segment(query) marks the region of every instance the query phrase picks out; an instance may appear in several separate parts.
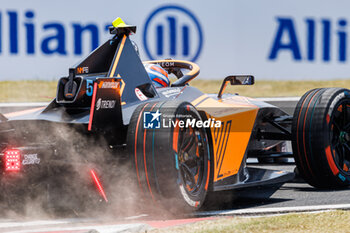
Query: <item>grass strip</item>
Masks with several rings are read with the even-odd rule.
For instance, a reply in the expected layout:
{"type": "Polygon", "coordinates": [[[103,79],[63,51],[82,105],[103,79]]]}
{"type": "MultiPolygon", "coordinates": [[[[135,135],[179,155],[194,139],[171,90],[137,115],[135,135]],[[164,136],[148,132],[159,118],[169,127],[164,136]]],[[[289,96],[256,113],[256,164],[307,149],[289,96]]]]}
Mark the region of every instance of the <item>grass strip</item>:
{"type": "Polygon", "coordinates": [[[319,213],[312,213],[290,214],[268,217],[257,217],[253,218],[241,217],[235,217],[219,218],[215,220],[204,221],[186,225],[160,229],[155,229],[148,232],[151,233],[161,233],[165,232],[172,233],[178,233],[182,232],[191,233],[243,233],[247,232],[252,233],[262,233],[266,232],[273,233],[311,232],[322,232],[326,233],[339,232],[349,232],[350,226],[350,211],[331,211],[319,213]]]}
{"type": "MultiPolygon", "coordinates": [[[[251,86],[228,86],[225,93],[239,93],[240,95],[252,97],[271,97],[294,96],[300,96],[310,89],[324,87],[341,87],[350,88],[350,80],[315,81],[261,81],[257,80],[255,85],[251,86]]],[[[0,102],[47,102],[51,100],[55,97],[56,93],[57,81],[0,81],[0,102]]],[[[218,93],[222,82],[222,80],[192,80],[191,85],[206,93],[218,93]]]]}

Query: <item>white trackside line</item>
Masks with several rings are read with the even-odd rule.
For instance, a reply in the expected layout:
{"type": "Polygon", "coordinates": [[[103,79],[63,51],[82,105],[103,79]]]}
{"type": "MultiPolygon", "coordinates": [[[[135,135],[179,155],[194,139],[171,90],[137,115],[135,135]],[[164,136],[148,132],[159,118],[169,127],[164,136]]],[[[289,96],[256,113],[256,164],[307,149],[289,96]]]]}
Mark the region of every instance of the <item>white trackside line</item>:
{"type": "Polygon", "coordinates": [[[151,229],[151,227],[146,224],[137,223],[135,224],[129,224],[107,225],[94,225],[90,226],[70,227],[58,227],[46,228],[26,230],[6,231],[7,232],[16,233],[47,232],[55,232],[57,231],[62,232],[69,231],[90,230],[90,231],[94,230],[100,233],[108,233],[129,232],[146,232],[146,231],[151,229]]]}
{"type": "Polygon", "coordinates": [[[350,204],[335,204],[333,205],[324,205],[302,206],[282,207],[260,208],[255,208],[243,209],[233,210],[213,211],[201,212],[194,214],[197,216],[205,216],[226,215],[254,215],[275,214],[299,212],[312,212],[316,211],[333,210],[346,210],[350,209],[350,204]]]}
{"type": "Polygon", "coordinates": [[[50,103],[48,102],[31,102],[27,103],[0,103],[0,108],[3,107],[37,107],[46,106],[50,103]]]}
{"type": "MultiPolygon", "coordinates": [[[[50,103],[48,102],[31,102],[25,103],[27,102],[23,102],[21,103],[0,103],[0,108],[3,107],[37,107],[46,106],[50,103]]],[[[286,102],[290,102],[297,101],[301,98],[299,97],[263,97],[259,98],[254,98],[261,101],[269,101],[286,102]]]]}
{"type": "Polygon", "coordinates": [[[141,214],[141,215],[126,217],[123,219],[128,220],[133,220],[138,219],[143,217],[147,217],[149,215],[145,214],[141,214]]]}
{"type": "Polygon", "coordinates": [[[39,221],[21,222],[4,222],[0,223],[0,229],[3,228],[20,227],[38,226],[43,225],[51,225],[62,224],[66,224],[70,222],[66,221],[63,221],[56,220],[52,221],[39,221]]]}
{"type": "Polygon", "coordinates": [[[64,219],[62,220],[48,220],[30,221],[27,222],[25,221],[9,220],[3,220],[8,222],[0,222],[0,230],[4,228],[19,227],[41,226],[48,225],[68,224],[82,223],[90,221],[89,219],[64,219]]]}
{"type": "Polygon", "coordinates": [[[263,101],[271,101],[275,102],[273,101],[280,102],[289,102],[300,101],[298,100],[302,97],[263,97],[259,98],[255,98],[258,100],[263,101]]]}
{"type": "MultiPolygon", "coordinates": [[[[48,102],[31,102],[27,103],[24,102],[20,103],[0,103],[0,108],[22,107],[41,107],[46,106],[50,103],[48,102]]],[[[269,101],[276,102],[294,102],[299,100],[301,98],[299,97],[266,97],[262,98],[254,98],[260,101],[264,101],[269,102],[269,101]]]]}

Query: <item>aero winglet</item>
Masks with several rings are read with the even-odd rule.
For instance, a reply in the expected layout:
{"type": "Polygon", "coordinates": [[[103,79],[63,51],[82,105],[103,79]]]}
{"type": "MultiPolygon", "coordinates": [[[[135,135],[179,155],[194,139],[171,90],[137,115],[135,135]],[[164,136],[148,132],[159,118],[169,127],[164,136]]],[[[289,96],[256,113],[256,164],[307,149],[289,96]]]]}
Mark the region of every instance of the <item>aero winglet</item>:
{"type": "Polygon", "coordinates": [[[117,28],[118,27],[125,27],[129,25],[126,25],[124,21],[119,17],[115,19],[112,23],[113,27],[117,28]]]}
{"type": "Polygon", "coordinates": [[[118,36],[123,35],[121,34],[126,34],[128,35],[132,33],[136,33],[136,26],[129,25],[125,24],[125,22],[119,17],[112,22],[113,27],[109,27],[109,30],[110,34],[115,34],[118,36]]]}

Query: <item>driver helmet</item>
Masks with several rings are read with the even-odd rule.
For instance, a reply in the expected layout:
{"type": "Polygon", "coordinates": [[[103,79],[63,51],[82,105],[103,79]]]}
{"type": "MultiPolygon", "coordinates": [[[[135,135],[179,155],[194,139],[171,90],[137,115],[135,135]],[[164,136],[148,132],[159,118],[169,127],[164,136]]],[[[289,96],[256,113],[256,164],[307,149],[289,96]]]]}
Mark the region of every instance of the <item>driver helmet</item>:
{"type": "Polygon", "coordinates": [[[168,87],[170,85],[170,81],[168,77],[168,73],[159,65],[155,64],[144,64],[145,69],[153,83],[156,88],[164,87],[168,87]]]}

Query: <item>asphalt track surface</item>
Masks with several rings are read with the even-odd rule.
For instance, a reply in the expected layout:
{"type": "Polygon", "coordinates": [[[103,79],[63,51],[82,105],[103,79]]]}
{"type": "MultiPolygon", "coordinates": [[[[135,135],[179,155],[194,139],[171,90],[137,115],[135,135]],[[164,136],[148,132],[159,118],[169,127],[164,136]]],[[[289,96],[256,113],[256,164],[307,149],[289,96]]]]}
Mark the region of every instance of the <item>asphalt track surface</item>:
{"type": "MultiPolygon", "coordinates": [[[[186,215],[174,217],[163,217],[144,214],[139,214],[135,216],[119,216],[113,219],[104,219],[103,217],[81,218],[57,219],[34,219],[28,218],[22,219],[17,217],[0,219],[0,232],[25,233],[23,232],[80,233],[100,233],[123,232],[145,232],[151,229],[155,229],[177,226],[207,220],[217,219],[218,217],[241,216],[262,216],[272,214],[277,214],[295,212],[309,212],[333,209],[350,209],[350,189],[338,190],[317,190],[305,183],[300,179],[297,178],[281,186],[275,185],[262,188],[262,187],[234,193],[231,200],[190,215],[186,215]]],[[[263,167],[269,168],[293,171],[295,165],[283,164],[275,165],[267,164],[263,167]]],[[[256,166],[257,164],[253,162],[248,166],[256,166]]]]}
{"type": "MultiPolygon", "coordinates": [[[[332,209],[350,209],[350,189],[336,190],[318,190],[305,183],[301,178],[297,177],[295,179],[282,185],[275,185],[250,189],[232,193],[233,192],[220,193],[223,197],[221,202],[216,205],[208,207],[200,212],[190,215],[180,216],[165,220],[159,217],[155,217],[144,214],[136,216],[127,216],[121,217],[111,220],[96,218],[83,219],[79,218],[69,219],[50,219],[48,220],[0,218],[0,232],[88,232],[92,233],[101,232],[144,232],[149,229],[167,227],[211,219],[215,216],[246,215],[250,216],[281,213],[313,211],[332,209]]],[[[293,172],[295,167],[294,163],[271,164],[258,165],[254,159],[249,159],[249,166],[267,167],[266,168],[293,172]]],[[[290,113],[296,104],[297,98],[287,99],[265,99],[265,100],[284,109],[290,113]]],[[[13,107],[0,104],[0,112],[4,113],[16,110],[22,110],[29,107],[37,107],[40,105],[30,106],[18,106],[13,107]]]]}

